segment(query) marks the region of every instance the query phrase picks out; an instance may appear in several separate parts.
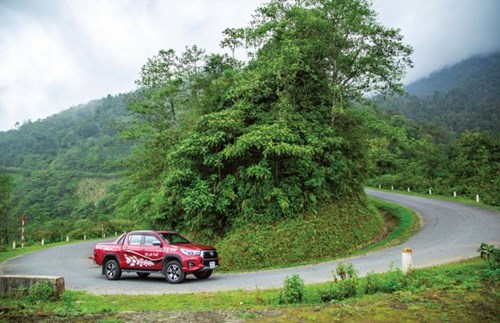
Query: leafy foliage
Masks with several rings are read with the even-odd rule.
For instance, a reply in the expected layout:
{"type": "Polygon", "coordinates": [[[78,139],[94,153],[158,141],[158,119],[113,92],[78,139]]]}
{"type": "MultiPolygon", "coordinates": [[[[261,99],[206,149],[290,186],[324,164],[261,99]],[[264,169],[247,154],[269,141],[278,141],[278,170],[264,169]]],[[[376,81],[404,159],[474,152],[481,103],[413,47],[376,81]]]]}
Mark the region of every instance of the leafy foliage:
{"type": "Polygon", "coordinates": [[[299,275],[295,274],[294,275],[287,277],[284,282],[284,286],[280,296],[280,303],[287,304],[295,304],[303,302],[304,298],[305,289],[304,282],[299,275]]]}
{"type": "Polygon", "coordinates": [[[31,302],[48,301],[54,300],[56,298],[55,289],[53,285],[49,282],[45,281],[40,281],[31,285],[28,289],[28,298],[31,302]]]}
{"type": "Polygon", "coordinates": [[[485,243],[481,243],[481,244],[477,251],[480,253],[480,257],[488,262],[490,269],[496,270],[500,269],[500,249],[494,247],[494,245],[490,245],[485,243]]]}
{"type": "Polygon", "coordinates": [[[132,175],[122,212],[145,213],[150,221],[180,230],[201,231],[211,235],[252,223],[270,223],[296,217],[303,212],[314,212],[320,204],[343,197],[355,197],[361,194],[366,168],[366,152],[360,119],[352,107],[354,101],[362,101],[362,95],[369,91],[398,92],[401,88],[400,79],[405,67],[412,64],[409,58],[412,49],[403,44],[399,31],[383,27],[376,20],[376,15],[366,1],[271,1],[257,9],[253,20],[248,27],[240,29],[226,29],[223,44],[231,49],[233,57],[207,56],[200,49],[188,48],[179,57],[172,50],[162,51],[147,62],[138,81],[141,88],[129,107],[142,119],[133,133],[145,143],[129,162],[132,175]],[[243,44],[250,53],[250,61],[246,64],[234,60],[234,50],[243,44]]]}
{"type": "Polygon", "coordinates": [[[380,111],[365,109],[365,124],[369,133],[369,151],[370,161],[369,170],[372,177],[368,182],[372,186],[394,187],[405,190],[410,187],[412,191],[426,192],[430,188],[436,193],[450,195],[454,193],[472,198],[479,193],[483,202],[493,205],[499,205],[499,186],[500,159],[499,154],[500,148],[500,136],[485,132],[466,132],[456,138],[445,132],[412,123],[399,115],[390,116],[380,111]]]}

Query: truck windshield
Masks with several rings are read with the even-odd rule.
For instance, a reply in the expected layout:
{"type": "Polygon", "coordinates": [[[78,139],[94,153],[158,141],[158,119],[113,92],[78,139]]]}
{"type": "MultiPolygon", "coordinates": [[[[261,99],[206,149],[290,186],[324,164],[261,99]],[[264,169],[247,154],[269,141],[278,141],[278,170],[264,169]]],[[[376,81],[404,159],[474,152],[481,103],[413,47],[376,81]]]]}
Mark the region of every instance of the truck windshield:
{"type": "Polygon", "coordinates": [[[191,242],[179,234],[173,233],[161,233],[161,235],[166,242],[170,244],[190,244],[191,242]]]}

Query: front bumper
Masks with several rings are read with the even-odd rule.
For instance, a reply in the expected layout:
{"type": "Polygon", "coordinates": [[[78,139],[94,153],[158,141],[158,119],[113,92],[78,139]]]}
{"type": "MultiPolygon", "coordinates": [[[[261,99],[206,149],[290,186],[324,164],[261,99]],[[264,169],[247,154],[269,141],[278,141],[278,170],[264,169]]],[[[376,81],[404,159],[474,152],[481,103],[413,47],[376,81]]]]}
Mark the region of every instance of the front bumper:
{"type": "Polygon", "coordinates": [[[191,273],[203,271],[214,270],[218,268],[219,266],[219,258],[209,259],[205,259],[201,257],[192,257],[183,261],[183,271],[187,273],[191,273]]]}

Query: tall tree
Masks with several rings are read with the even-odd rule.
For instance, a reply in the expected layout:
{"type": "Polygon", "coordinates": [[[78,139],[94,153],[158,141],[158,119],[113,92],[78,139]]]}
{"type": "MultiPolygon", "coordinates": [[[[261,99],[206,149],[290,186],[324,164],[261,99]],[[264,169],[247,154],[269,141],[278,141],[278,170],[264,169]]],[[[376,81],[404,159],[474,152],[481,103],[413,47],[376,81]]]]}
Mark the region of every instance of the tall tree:
{"type": "Polygon", "coordinates": [[[250,222],[268,222],[294,216],[306,210],[314,210],[318,203],[342,196],[361,196],[362,182],[366,173],[366,147],[356,110],[351,109],[353,101],[362,101],[364,93],[378,91],[389,93],[401,91],[400,79],[410,62],[411,48],[403,44],[399,30],[385,28],[377,22],[375,13],[366,1],[281,1],[275,0],[258,9],[254,20],[241,34],[241,41],[237,42],[239,34],[225,32],[231,39],[223,43],[234,48],[239,43],[245,43],[248,50],[254,50],[251,61],[239,71],[226,70],[209,84],[224,84],[220,87],[210,86],[202,92],[201,105],[217,102],[216,106],[200,108],[205,113],[194,120],[186,135],[167,151],[166,166],[159,191],[153,199],[159,219],[172,226],[179,226],[193,230],[220,231],[227,227],[250,222]],[[207,99],[206,95],[215,96],[218,100],[207,99]],[[224,82],[230,74],[232,82],[224,82]]]}

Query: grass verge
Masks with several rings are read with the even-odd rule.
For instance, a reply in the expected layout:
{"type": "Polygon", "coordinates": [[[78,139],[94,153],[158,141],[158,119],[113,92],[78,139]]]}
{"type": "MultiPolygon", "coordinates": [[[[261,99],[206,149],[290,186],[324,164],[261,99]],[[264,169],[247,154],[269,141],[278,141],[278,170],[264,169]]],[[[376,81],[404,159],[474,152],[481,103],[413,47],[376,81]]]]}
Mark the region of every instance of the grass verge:
{"type": "Polygon", "coordinates": [[[7,297],[1,298],[0,321],[18,321],[29,316],[33,321],[49,317],[51,321],[72,319],[82,321],[98,320],[119,322],[126,321],[157,321],[176,318],[185,321],[197,321],[202,318],[213,321],[233,320],[238,319],[279,322],[300,321],[415,321],[451,321],[470,322],[497,321],[500,317],[500,271],[491,269],[484,260],[474,259],[457,263],[423,269],[417,269],[404,276],[398,269],[382,274],[370,274],[363,278],[353,277],[338,281],[305,286],[298,304],[283,304],[283,290],[223,291],[225,292],[170,295],[140,295],[136,296],[114,295],[97,296],[80,292],[68,291],[57,301],[34,301],[27,296],[7,297]]]}

